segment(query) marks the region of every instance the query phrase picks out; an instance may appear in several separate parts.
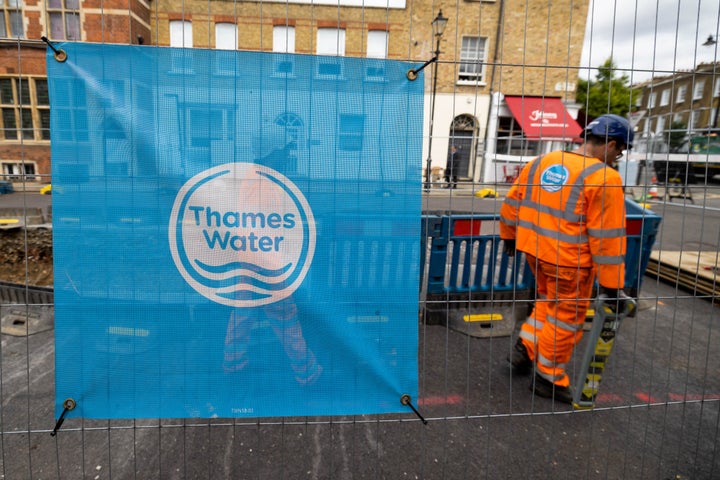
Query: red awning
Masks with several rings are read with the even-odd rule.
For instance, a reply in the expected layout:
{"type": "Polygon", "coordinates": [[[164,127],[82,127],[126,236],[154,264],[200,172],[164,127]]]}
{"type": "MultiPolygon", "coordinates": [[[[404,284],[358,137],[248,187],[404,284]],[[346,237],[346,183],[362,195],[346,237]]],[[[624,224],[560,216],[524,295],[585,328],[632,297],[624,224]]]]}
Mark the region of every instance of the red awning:
{"type": "Polygon", "coordinates": [[[515,119],[519,122],[526,137],[533,139],[555,139],[572,140],[581,136],[582,129],[576,121],[571,117],[560,98],[517,96],[505,96],[505,100],[515,119]]]}

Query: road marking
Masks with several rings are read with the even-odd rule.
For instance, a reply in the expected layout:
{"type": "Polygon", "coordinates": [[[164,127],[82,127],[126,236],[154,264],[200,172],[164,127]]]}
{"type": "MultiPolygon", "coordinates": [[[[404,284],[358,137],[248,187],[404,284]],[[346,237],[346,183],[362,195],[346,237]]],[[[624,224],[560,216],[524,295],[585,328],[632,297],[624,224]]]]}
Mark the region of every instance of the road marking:
{"type": "Polygon", "coordinates": [[[419,405],[425,406],[448,405],[455,405],[461,403],[463,400],[463,396],[455,394],[450,395],[442,396],[432,396],[420,398],[419,405]]]}

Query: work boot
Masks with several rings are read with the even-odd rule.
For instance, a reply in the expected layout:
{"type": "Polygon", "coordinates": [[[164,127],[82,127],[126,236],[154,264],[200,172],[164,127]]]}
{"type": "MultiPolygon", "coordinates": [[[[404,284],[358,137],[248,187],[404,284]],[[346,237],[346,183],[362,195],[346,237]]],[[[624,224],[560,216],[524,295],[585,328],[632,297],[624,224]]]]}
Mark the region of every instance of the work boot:
{"type": "Polygon", "coordinates": [[[533,363],[528,354],[525,346],[519,338],[516,342],[510,355],[508,355],[507,360],[518,374],[526,374],[531,372],[533,367],[533,363]]]}
{"type": "Polygon", "coordinates": [[[552,398],[556,401],[569,404],[573,404],[573,392],[571,386],[563,387],[556,385],[542,377],[536,374],[534,377],[534,381],[530,383],[530,389],[534,394],[544,398],[552,398]]]}

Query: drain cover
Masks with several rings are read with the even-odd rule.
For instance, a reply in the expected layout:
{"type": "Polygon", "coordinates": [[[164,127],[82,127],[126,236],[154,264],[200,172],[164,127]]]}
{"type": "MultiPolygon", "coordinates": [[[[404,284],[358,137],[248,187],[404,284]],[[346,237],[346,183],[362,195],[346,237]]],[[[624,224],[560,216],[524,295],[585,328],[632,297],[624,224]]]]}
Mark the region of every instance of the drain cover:
{"type": "Polygon", "coordinates": [[[42,305],[14,306],[0,309],[0,317],[1,333],[16,336],[25,336],[41,332],[52,329],[54,325],[54,314],[52,306],[42,305]]]}

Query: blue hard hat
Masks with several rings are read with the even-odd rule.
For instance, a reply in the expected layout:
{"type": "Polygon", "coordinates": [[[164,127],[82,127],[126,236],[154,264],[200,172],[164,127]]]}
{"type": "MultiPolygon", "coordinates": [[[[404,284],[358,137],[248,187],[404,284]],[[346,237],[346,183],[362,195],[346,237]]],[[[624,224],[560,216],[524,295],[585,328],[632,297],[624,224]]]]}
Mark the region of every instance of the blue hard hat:
{"type": "Polygon", "coordinates": [[[630,125],[628,120],[618,115],[612,114],[607,114],[599,117],[588,124],[585,129],[585,133],[600,137],[612,139],[623,143],[631,149],[634,138],[634,133],[630,125]]]}

